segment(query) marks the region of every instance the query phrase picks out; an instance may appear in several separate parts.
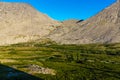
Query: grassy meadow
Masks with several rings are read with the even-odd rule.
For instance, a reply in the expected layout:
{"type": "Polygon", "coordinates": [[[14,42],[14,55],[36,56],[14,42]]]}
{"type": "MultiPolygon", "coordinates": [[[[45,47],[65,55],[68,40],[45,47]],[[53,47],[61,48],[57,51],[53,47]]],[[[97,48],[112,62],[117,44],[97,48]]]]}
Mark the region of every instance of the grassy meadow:
{"type": "Polygon", "coordinates": [[[1,46],[0,49],[0,76],[1,80],[47,80],[120,80],[120,45],[119,43],[113,44],[96,44],[76,45],[61,45],[48,43],[44,44],[38,43],[22,43],[20,44],[16,44],[8,46],[1,46]],[[32,75],[32,79],[31,77],[32,75]]]}

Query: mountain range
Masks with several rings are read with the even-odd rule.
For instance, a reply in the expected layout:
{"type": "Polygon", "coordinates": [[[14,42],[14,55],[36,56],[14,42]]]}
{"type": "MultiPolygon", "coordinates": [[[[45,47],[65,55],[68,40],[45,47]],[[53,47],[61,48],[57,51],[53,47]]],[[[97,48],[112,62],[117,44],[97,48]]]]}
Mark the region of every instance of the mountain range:
{"type": "Polygon", "coordinates": [[[44,39],[49,39],[58,43],[63,44],[81,44],[100,43],[115,43],[120,42],[120,0],[117,1],[110,6],[106,8],[99,13],[92,17],[87,20],[68,20],[61,22],[54,20],[45,14],[39,12],[31,6],[29,4],[23,3],[12,3],[0,2],[0,41],[0,45],[14,44],[24,42],[34,41],[44,39]]]}
{"type": "MultiPolygon", "coordinates": [[[[53,39],[53,40],[63,44],[81,44],[98,43],[115,43],[120,42],[120,2],[118,1],[114,3],[110,6],[106,8],[102,11],[96,15],[87,20],[83,21],[78,23],[77,21],[71,24],[71,22],[66,23],[67,25],[66,27],[69,27],[69,30],[66,30],[65,27],[65,26],[54,31],[53,35],[51,35],[51,39],[53,39]]],[[[64,26],[64,23],[63,24],[64,26]]]]}

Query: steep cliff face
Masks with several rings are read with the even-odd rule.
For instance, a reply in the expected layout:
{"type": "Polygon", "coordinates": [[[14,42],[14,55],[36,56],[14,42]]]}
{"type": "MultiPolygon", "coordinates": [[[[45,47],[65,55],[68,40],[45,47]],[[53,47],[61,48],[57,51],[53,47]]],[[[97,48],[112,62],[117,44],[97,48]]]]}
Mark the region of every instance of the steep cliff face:
{"type": "Polygon", "coordinates": [[[8,3],[0,2],[0,45],[8,44],[12,44],[21,42],[25,42],[34,40],[39,39],[47,35],[53,30],[57,27],[54,26],[60,25],[58,24],[60,23],[52,19],[46,15],[41,13],[36,10],[31,6],[27,4],[23,3],[8,3]]]}
{"type": "Polygon", "coordinates": [[[111,43],[120,42],[120,1],[118,0],[118,1],[105,9],[96,15],[89,19],[85,21],[78,23],[75,24],[77,25],[74,25],[74,28],[67,33],[63,35],[59,35],[58,37],[55,37],[51,35],[50,39],[51,38],[53,40],[63,44],[81,44],[98,43],[111,43]],[[78,25],[80,26],[75,26],[78,25]]]}

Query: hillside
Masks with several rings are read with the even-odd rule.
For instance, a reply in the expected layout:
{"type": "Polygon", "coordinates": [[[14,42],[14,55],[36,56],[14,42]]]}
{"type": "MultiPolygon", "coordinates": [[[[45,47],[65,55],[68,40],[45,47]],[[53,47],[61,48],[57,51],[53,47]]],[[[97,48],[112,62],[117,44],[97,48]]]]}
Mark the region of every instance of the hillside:
{"type": "MultiPolygon", "coordinates": [[[[61,34],[62,35],[58,35],[57,31],[58,32],[62,29],[64,28],[58,29],[56,29],[56,31],[55,35],[51,35],[50,38],[53,40],[59,42],[57,43],[68,44],[81,44],[98,43],[113,43],[120,42],[120,1],[118,0],[117,2],[106,8],[102,11],[96,15],[89,19],[85,21],[77,23],[75,23],[71,25],[68,24],[72,23],[71,22],[65,25],[70,25],[69,26],[69,27],[70,29],[72,26],[72,29],[71,29],[65,33],[61,34]]],[[[64,24],[60,26],[62,26],[65,27],[64,24]]],[[[64,32],[64,30],[60,31],[62,32],[62,31],[64,32]]],[[[68,27],[68,26],[65,26],[67,27],[68,27]]]]}
{"type": "Polygon", "coordinates": [[[56,21],[44,14],[38,11],[28,4],[22,3],[12,3],[0,2],[0,40],[0,45],[14,44],[17,43],[34,41],[38,40],[38,41],[46,39],[48,39],[52,41],[54,41],[61,44],[80,44],[99,43],[115,43],[120,42],[120,2],[119,0],[116,2],[102,11],[96,15],[89,19],[84,21],[82,20],[68,20],[61,22],[56,21]]]}
{"type": "MultiPolygon", "coordinates": [[[[67,34],[70,34],[68,33],[74,31],[75,26],[76,27],[79,27],[80,25],[76,23],[80,21],[78,20],[73,20],[75,19],[72,20],[68,20],[61,22],[61,25],[57,26],[57,28],[51,32],[48,36],[48,37],[55,38],[58,40],[60,38],[63,36],[67,34]],[[59,38],[58,38],[58,37],[59,37],[59,38]]],[[[52,40],[55,41],[56,41],[56,40],[52,40]]]]}
{"type": "Polygon", "coordinates": [[[41,13],[36,10],[31,6],[29,4],[23,3],[14,3],[0,2],[0,26],[1,24],[0,29],[0,45],[13,44],[21,42],[26,42],[31,41],[42,38],[43,37],[47,35],[53,30],[55,29],[55,26],[59,25],[59,22],[52,19],[46,15],[42,13],[41,13]]]}

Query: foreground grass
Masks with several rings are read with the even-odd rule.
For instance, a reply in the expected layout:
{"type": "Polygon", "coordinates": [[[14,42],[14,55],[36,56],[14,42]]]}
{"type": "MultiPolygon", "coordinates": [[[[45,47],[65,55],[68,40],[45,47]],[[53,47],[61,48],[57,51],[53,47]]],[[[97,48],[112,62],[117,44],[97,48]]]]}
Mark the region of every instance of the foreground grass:
{"type": "MultiPolygon", "coordinates": [[[[6,46],[0,47],[0,61],[2,65],[8,66],[17,70],[22,71],[29,74],[44,80],[120,80],[120,44],[116,43],[117,44],[98,44],[80,45],[65,45],[49,44],[29,43],[25,43],[23,44],[17,44],[9,46],[6,46]],[[31,65],[33,65],[51,69],[52,71],[47,74],[40,73],[40,72],[35,69],[31,70],[30,64],[31,65]]],[[[9,73],[5,72],[4,71],[4,75],[0,75],[0,79],[1,77],[3,78],[9,73]]],[[[17,80],[13,77],[17,77],[13,75],[11,80],[17,80]]],[[[17,75],[18,77],[20,76],[18,75],[17,75]]],[[[37,67],[32,67],[35,68],[37,67]]]]}

